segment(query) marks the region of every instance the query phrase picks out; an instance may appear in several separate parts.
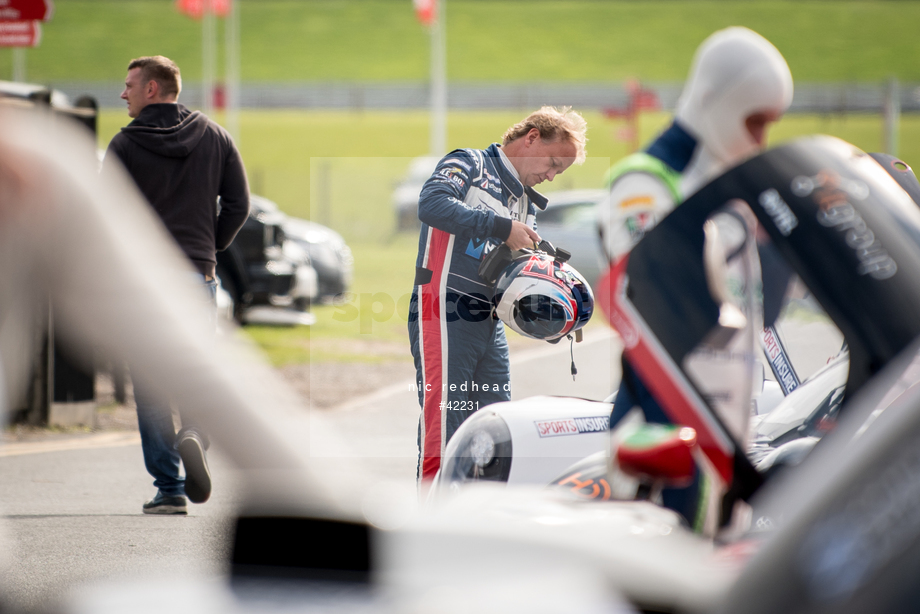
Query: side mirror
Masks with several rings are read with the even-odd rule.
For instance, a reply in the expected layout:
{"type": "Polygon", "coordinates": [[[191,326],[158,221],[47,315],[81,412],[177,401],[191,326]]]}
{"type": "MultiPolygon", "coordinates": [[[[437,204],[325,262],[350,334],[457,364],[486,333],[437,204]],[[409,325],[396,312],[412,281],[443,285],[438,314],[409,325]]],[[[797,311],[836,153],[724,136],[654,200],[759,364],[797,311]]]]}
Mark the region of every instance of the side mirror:
{"type": "Polygon", "coordinates": [[[639,479],[648,486],[645,495],[647,499],[655,499],[664,487],[681,487],[688,486],[694,478],[695,470],[694,449],[698,447],[696,431],[692,428],[672,425],[654,424],[643,424],[621,442],[616,451],[616,461],[623,472],[639,479]]]}

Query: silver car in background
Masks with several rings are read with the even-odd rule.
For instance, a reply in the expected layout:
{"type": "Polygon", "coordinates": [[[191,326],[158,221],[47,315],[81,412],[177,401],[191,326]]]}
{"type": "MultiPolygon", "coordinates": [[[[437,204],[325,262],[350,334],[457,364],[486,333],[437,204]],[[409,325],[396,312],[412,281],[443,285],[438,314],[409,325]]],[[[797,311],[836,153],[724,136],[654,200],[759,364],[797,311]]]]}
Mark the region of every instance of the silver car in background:
{"type": "Polygon", "coordinates": [[[549,201],[546,210],[537,213],[537,230],[541,237],[551,243],[557,248],[564,249],[572,254],[569,264],[582,274],[593,288],[601,275],[606,269],[606,261],[597,229],[596,210],[608,197],[608,191],[603,189],[579,189],[559,191],[547,194],[549,201]]]}
{"type": "Polygon", "coordinates": [[[289,244],[296,245],[306,253],[317,275],[318,287],[317,302],[330,302],[347,291],[352,283],[354,259],[351,250],[341,235],[330,228],[308,220],[287,216],[283,224],[286,248],[289,244]]]}
{"type": "Polygon", "coordinates": [[[391,198],[396,218],[396,231],[416,230],[421,226],[418,217],[418,203],[422,187],[434,172],[440,158],[429,156],[422,156],[413,159],[410,163],[405,177],[395,187],[391,198]]]}

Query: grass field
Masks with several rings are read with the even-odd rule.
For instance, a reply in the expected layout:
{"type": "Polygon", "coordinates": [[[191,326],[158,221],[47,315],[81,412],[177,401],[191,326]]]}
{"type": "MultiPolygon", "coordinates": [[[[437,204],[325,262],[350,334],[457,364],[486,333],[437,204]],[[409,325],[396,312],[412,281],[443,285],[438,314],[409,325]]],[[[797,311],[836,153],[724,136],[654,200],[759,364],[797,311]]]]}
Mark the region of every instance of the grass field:
{"type": "MultiPolygon", "coordinates": [[[[684,0],[620,1],[568,0],[564,2],[516,0],[446,0],[448,79],[462,81],[619,81],[631,77],[647,80],[684,80],[695,47],[713,30],[731,25],[745,25],[762,33],[783,52],[797,81],[880,81],[892,74],[905,81],[920,81],[920,49],[915,29],[920,20],[920,1],[834,1],[684,0]]],[[[425,29],[416,21],[409,0],[239,0],[242,19],[241,43],[242,79],[258,81],[319,80],[426,80],[428,75],[428,41],[425,29]]],[[[200,24],[176,12],[172,0],[56,0],[55,18],[45,25],[41,47],[27,51],[28,78],[45,83],[80,80],[120,80],[129,58],[159,53],[178,61],[187,80],[199,80],[201,73],[200,24]]],[[[12,74],[11,50],[1,49],[0,77],[12,74]]]]}
{"type": "MultiPolygon", "coordinates": [[[[427,116],[423,113],[374,113],[266,111],[249,111],[242,113],[242,151],[255,191],[276,201],[289,214],[310,218],[333,227],[345,237],[356,255],[353,294],[345,305],[316,307],[317,324],[310,328],[284,329],[252,327],[247,330],[267,351],[275,365],[313,360],[376,360],[393,359],[392,347],[407,348],[404,302],[411,287],[418,238],[412,234],[397,234],[389,197],[393,186],[404,172],[411,158],[427,150],[427,116]]],[[[863,115],[835,116],[792,115],[783,119],[770,134],[774,144],[805,134],[824,133],[839,136],[870,152],[881,149],[882,122],[879,116],[863,115]]],[[[546,188],[599,187],[603,172],[626,152],[626,143],[615,139],[620,124],[603,118],[599,113],[585,113],[589,123],[589,158],[584,166],[566,172],[546,188]]],[[[517,113],[496,112],[492,113],[454,113],[450,115],[450,145],[483,147],[497,138],[508,125],[519,118],[517,113]]],[[[901,157],[920,166],[920,116],[904,116],[900,127],[901,157]]],[[[100,124],[100,143],[104,145],[127,119],[123,112],[103,112],[100,124]]],[[[647,141],[669,121],[666,114],[648,114],[641,121],[642,141],[647,141]]],[[[408,352],[396,356],[408,360],[408,352]]]]}
{"type": "MultiPolygon", "coordinates": [[[[684,80],[696,45],[715,29],[742,24],[762,33],[785,54],[797,82],[881,81],[893,75],[906,82],[920,81],[919,1],[751,1],[446,0],[448,79],[452,81],[579,81],[620,82],[631,77],[653,82],[684,80]]],[[[353,292],[343,305],[316,307],[317,325],[293,329],[253,327],[246,329],[277,365],[315,361],[409,360],[404,308],[413,273],[417,237],[396,233],[389,195],[412,159],[428,150],[428,114],[421,112],[248,111],[242,113],[240,143],[253,191],[276,201],[285,212],[327,224],[343,234],[356,256],[353,292]]],[[[241,73],[243,81],[423,81],[428,79],[428,36],[414,18],[410,0],[238,0],[242,16],[241,73]]],[[[164,53],[178,62],[187,82],[201,79],[201,24],[175,12],[173,0],[56,0],[55,18],[45,26],[41,47],[26,51],[28,80],[52,84],[68,81],[121,81],[129,58],[164,53]]],[[[838,135],[868,151],[881,150],[882,124],[876,115],[787,116],[772,132],[773,143],[816,132],[838,135]]],[[[616,137],[623,126],[585,108],[589,129],[589,161],[558,178],[547,190],[598,186],[609,164],[627,153],[627,144],[616,137]]],[[[485,147],[522,115],[516,112],[458,112],[449,114],[449,147],[485,147]]],[[[901,157],[920,165],[920,117],[904,116],[900,127],[901,157]]],[[[101,146],[129,119],[123,112],[105,111],[100,120],[101,146]]],[[[640,128],[642,143],[652,138],[670,119],[664,113],[643,116],[640,128]]],[[[0,79],[12,76],[12,51],[0,48],[0,79]]]]}
{"type": "MultiPolygon", "coordinates": [[[[410,159],[427,151],[427,115],[422,112],[349,112],[243,111],[241,119],[241,150],[249,172],[252,190],[276,201],[286,212],[332,226],[350,242],[389,243],[395,229],[389,194],[406,169],[410,159]]],[[[771,142],[778,143],[803,134],[828,133],[845,139],[868,151],[879,151],[882,146],[882,121],[876,115],[789,115],[771,131],[771,142]]],[[[616,138],[623,123],[606,119],[598,112],[585,111],[589,126],[588,161],[581,167],[575,167],[540,189],[547,190],[587,187],[597,187],[609,164],[627,154],[627,143],[616,138]]],[[[506,127],[521,118],[519,112],[457,112],[449,115],[449,147],[483,147],[499,138],[506,127]]],[[[920,116],[905,115],[901,120],[900,156],[920,166],[920,116]]],[[[100,143],[103,147],[115,132],[129,121],[124,112],[104,111],[100,123],[100,143]]],[[[667,114],[644,114],[640,126],[641,141],[650,140],[669,120],[667,114]]]]}

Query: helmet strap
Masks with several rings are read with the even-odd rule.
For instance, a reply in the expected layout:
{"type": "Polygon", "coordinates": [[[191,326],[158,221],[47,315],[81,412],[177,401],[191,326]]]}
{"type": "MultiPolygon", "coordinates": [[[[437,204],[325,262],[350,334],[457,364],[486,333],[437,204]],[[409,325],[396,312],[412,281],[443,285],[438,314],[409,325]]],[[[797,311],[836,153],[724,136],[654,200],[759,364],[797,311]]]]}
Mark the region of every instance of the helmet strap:
{"type": "Polygon", "coordinates": [[[574,345],[575,341],[574,337],[570,334],[565,336],[570,340],[570,351],[571,367],[570,371],[574,381],[577,373],[577,369],[575,365],[574,358],[574,345]]]}

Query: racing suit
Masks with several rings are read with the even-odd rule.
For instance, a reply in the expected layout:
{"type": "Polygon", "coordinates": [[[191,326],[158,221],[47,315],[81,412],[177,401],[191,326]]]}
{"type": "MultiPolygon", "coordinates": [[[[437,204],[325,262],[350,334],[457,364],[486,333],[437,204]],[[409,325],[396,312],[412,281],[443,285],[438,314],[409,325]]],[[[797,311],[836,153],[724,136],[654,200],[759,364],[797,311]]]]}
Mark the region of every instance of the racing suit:
{"type": "Polygon", "coordinates": [[[419,426],[419,479],[430,480],[437,472],[448,440],[465,419],[485,404],[510,400],[510,370],[508,350],[502,323],[493,316],[491,303],[493,288],[479,279],[478,270],[482,257],[506,240],[510,234],[513,219],[535,228],[536,209],[545,209],[547,200],[534,190],[521,184],[515,169],[496,143],[484,150],[461,149],[453,151],[441,160],[421,191],[418,216],[422,222],[409,321],[410,344],[417,373],[417,385],[421,414],[419,426]]]}
{"type": "MultiPolygon", "coordinates": [[[[630,155],[612,167],[606,178],[611,193],[610,208],[599,208],[599,228],[604,248],[611,262],[616,261],[625,254],[659,221],[681,202],[680,189],[681,172],[687,168],[696,146],[696,140],[675,121],[646,151],[630,155]]],[[[621,383],[610,418],[610,429],[614,430],[635,405],[642,409],[646,422],[669,424],[671,420],[623,356],[621,383]]],[[[690,487],[679,489],[663,489],[661,504],[680,513],[696,529],[703,516],[698,512],[699,504],[700,480],[698,471],[690,487]]]]}
{"type": "MultiPolygon", "coordinates": [[[[644,153],[632,154],[612,168],[607,179],[611,194],[610,207],[599,207],[598,222],[603,245],[611,264],[619,260],[659,221],[684,199],[727,169],[760,151],[746,125],[746,119],[754,113],[769,112],[780,116],[791,103],[792,79],[784,59],[770,43],[746,28],[727,28],[709,37],[698,50],[673,123],[644,153]]],[[[622,379],[610,420],[611,430],[636,404],[642,409],[647,421],[669,423],[670,419],[624,356],[622,379]]],[[[698,478],[688,489],[663,491],[663,505],[680,513],[699,531],[702,519],[698,478]]],[[[751,268],[759,268],[754,243],[744,231],[737,233],[741,214],[733,213],[733,219],[722,219],[723,236],[733,236],[747,248],[743,266],[749,278],[751,268]]],[[[763,320],[757,305],[746,310],[752,324],[763,320]]],[[[740,424],[735,435],[744,440],[746,415],[733,421],[740,424]]]]}

